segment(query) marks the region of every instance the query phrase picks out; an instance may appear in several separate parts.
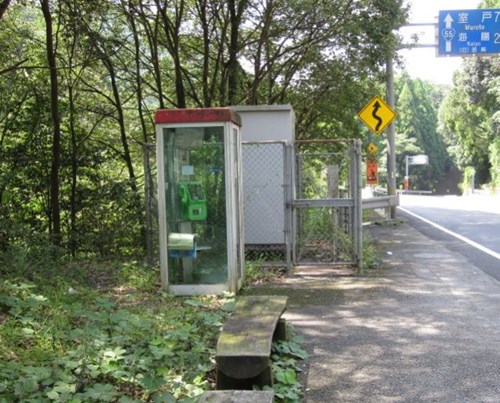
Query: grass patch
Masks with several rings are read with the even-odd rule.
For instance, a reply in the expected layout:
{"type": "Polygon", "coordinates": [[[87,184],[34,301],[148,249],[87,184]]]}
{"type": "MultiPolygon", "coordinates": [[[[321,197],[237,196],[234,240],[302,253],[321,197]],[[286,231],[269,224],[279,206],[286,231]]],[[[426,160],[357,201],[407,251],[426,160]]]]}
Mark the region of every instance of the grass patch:
{"type": "Polygon", "coordinates": [[[269,260],[262,258],[258,258],[251,260],[245,260],[245,286],[248,287],[255,285],[272,281],[282,276],[284,272],[284,267],[278,265],[274,265],[270,264],[269,260]]]}
{"type": "Polygon", "coordinates": [[[228,313],[226,306],[231,299],[219,297],[172,297],[162,292],[158,285],[159,272],[134,263],[133,262],[79,262],[61,267],[58,274],[42,280],[28,281],[13,277],[3,279],[0,283],[0,401],[155,401],[174,401],[192,398],[210,386],[214,379],[213,364],[214,348],[221,327],[228,313]]]}
{"type": "MultiPolygon", "coordinates": [[[[234,297],[199,296],[193,297],[174,297],[162,291],[159,282],[159,271],[135,262],[111,260],[88,260],[62,264],[44,269],[40,266],[26,279],[26,265],[18,272],[13,266],[0,281],[0,401],[72,402],[95,401],[131,402],[158,401],[167,402],[192,401],[205,390],[215,388],[215,346],[223,323],[234,305],[234,297]]],[[[277,401],[294,401],[288,398],[299,394],[300,384],[288,384],[290,395],[285,394],[287,383],[294,382],[290,371],[295,371],[295,359],[282,349],[274,353],[277,401]]]]}

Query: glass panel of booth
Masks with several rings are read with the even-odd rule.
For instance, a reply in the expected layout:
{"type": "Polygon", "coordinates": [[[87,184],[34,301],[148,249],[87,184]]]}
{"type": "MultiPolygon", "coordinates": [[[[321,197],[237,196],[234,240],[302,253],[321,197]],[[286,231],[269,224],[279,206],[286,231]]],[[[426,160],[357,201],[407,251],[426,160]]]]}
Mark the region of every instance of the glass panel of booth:
{"type": "Polygon", "coordinates": [[[171,127],[163,128],[166,209],[168,254],[168,282],[173,285],[222,284],[227,283],[227,234],[225,170],[224,125],[207,125],[196,127],[171,127]]]}

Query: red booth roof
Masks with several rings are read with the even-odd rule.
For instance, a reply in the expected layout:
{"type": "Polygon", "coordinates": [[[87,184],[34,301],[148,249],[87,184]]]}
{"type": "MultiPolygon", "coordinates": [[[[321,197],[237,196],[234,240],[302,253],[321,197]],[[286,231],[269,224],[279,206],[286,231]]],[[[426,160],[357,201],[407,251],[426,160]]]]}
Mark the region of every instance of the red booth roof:
{"type": "Polygon", "coordinates": [[[223,122],[232,121],[241,127],[241,120],[238,114],[231,109],[226,107],[218,107],[216,108],[204,108],[182,109],[161,109],[156,111],[155,116],[155,124],[176,123],[193,123],[216,122],[223,122]]]}

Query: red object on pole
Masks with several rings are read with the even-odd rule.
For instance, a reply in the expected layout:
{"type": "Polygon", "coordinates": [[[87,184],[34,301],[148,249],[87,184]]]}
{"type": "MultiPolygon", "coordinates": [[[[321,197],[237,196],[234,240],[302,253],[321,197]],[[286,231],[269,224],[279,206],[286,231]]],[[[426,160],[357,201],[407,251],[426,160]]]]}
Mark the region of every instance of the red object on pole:
{"type": "Polygon", "coordinates": [[[409,177],[407,176],[405,176],[404,181],[404,190],[409,190],[409,177]]]}
{"type": "Polygon", "coordinates": [[[367,170],[367,184],[377,184],[378,182],[378,165],[377,161],[373,160],[368,160],[366,164],[367,170]]]}

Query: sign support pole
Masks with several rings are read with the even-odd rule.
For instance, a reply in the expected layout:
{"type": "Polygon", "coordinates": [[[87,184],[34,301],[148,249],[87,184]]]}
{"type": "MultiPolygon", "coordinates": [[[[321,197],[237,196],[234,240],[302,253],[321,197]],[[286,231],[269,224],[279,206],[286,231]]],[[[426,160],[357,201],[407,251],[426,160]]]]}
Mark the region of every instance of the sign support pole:
{"type": "MultiPolygon", "coordinates": [[[[394,122],[391,122],[387,128],[387,141],[388,145],[387,166],[388,194],[389,196],[396,195],[396,179],[395,175],[396,169],[395,133],[394,122]]],[[[391,48],[388,52],[386,62],[387,86],[387,102],[390,107],[394,109],[394,84],[393,61],[393,51],[391,48]]],[[[390,219],[396,219],[396,207],[392,206],[390,209],[390,219]]]]}
{"type": "Polygon", "coordinates": [[[409,190],[409,157],[407,154],[405,158],[406,164],[406,169],[405,173],[406,173],[404,181],[404,190],[409,190]]]}

